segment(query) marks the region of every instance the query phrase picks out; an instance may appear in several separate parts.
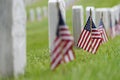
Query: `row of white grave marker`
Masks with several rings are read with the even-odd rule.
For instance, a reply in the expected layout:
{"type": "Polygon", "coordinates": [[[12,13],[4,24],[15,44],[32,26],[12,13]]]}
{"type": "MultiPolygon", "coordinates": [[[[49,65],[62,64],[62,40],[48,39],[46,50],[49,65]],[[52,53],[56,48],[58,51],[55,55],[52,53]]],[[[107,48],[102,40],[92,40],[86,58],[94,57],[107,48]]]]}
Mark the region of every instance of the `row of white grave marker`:
{"type": "Polygon", "coordinates": [[[24,69],[26,65],[26,13],[25,9],[24,2],[23,0],[0,0],[0,77],[6,77],[17,76],[19,74],[24,73],[24,69]]]}
{"type": "Polygon", "coordinates": [[[48,15],[48,10],[46,6],[42,8],[38,7],[35,9],[30,9],[29,14],[30,21],[32,22],[36,20],[41,21],[43,17],[47,17],[48,15]]]}
{"type": "Polygon", "coordinates": [[[74,3],[77,1],[75,0],[65,0],[65,3],[66,9],[71,6],[75,4],[74,3]]]}
{"type": "MultiPolygon", "coordinates": [[[[97,28],[99,25],[102,12],[103,14],[103,19],[104,25],[106,29],[108,34],[110,33],[110,27],[111,25],[109,24],[112,24],[113,30],[112,29],[113,33],[113,36],[115,36],[115,20],[119,21],[120,11],[120,5],[117,5],[117,6],[110,8],[96,8],[96,10],[93,6],[87,7],[86,8],[86,22],[90,14],[90,8],[92,12],[92,17],[94,22],[95,22],[97,28]],[[111,19],[111,23],[110,22],[111,19]]],[[[83,16],[84,16],[83,11],[83,7],[81,6],[73,6],[73,34],[75,42],[75,46],[76,45],[79,37],[78,33],[79,35],[81,31],[79,30],[82,30],[84,26],[85,25],[80,25],[85,23],[83,23],[84,21],[83,16]],[[82,13],[78,13],[79,12],[80,12],[82,13]],[[81,15],[79,14],[83,14],[81,15]],[[79,17],[76,17],[77,16],[79,17]]]]}
{"type": "MultiPolygon", "coordinates": [[[[29,20],[32,22],[36,20],[39,21],[41,21],[43,17],[47,17],[48,15],[48,10],[46,6],[42,8],[38,7],[34,10],[35,9],[30,9],[29,14],[29,20]]],[[[66,9],[70,6],[72,6],[75,2],[75,0],[65,0],[65,2],[62,0],[60,0],[62,4],[61,8],[62,7],[66,9]]]]}
{"type": "MultiPolygon", "coordinates": [[[[111,20],[112,25],[113,29],[112,27],[113,31],[113,35],[115,36],[115,20],[119,21],[117,20],[119,20],[120,9],[120,5],[117,5],[117,6],[110,8],[96,8],[92,6],[86,7],[86,22],[88,18],[88,17],[90,14],[90,8],[92,12],[92,17],[94,22],[95,22],[97,28],[98,26],[100,21],[101,15],[102,12],[103,14],[103,21],[106,29],[109,34],[110,30],[109,30],[111,25],[110,24],[110,18],[111,20]]],[[[48,4],[48,8],[49,14],[48,14],[49,30],[49,44],[50,52],[53,48],[53,45],[52,45],[55,38],[56,28],[58,20],[57,9],[56,5],[57,1],[51,0],[49,0],[48,4]]],[[[84,13],[83,9],[84,10],[82,6],[78,5],[77,6],[73,6],[72,8],[73,14],[72,16],[73,18],[72,22],[73,20],[73,32],[75,47],[77,44],[77,40],[78,42],[79,35],[84,26],[84,13]]],[[[60,4],[60,8],[64,17],[64,20],[66,20],[65,15],[66,11],[65,13],[65,8],[62,7],[63,3],[64,5],[64,0],[60,0],[59,2],[60,4]]]]}
{"type": "MultiPolygon", "coordinates": [[[[24,73],[24,69],[26,65],[26,16],[25,7],[23,1],[24,0],[3,0],[5,1],[0,1],[0,76],[4,77],[15,76],[16,76],[21,73],[24,73]]],[[[58,2],[51,0],[49,0],[49,33],[50,49],[53,49],[52,44],[55,37],[56,28],[58,20],[57,10],[56,3],[58,2]]],[[[77,29],[79,29],[79,26],[81,30],[83,26],[82,26],[84,21],[83,20],[83,7],[79,6],[75,7],[74,5],[73,10],[73,24],[74,32],[77,32],[77,29]],[[80,23],[78,23],[74,22],[77,20],[81,20],[80,21],[76,21],[80,23]],[[80,18],[80,19],[78,18],[79,16],[80,18]],[[80,25],[80,26],[77,25],[81,24],[80,25]]],[[[118,12],[120,9],[120,7],[116,6],[116,7],[109,9],[108,12],[108,14],[111,13],[112,22],[112,26],[115,26],[115,19],[119,18],[118,17],[118,12]]],[[[65,20],[65,9],[63,6],[63,0],[61,0],[60,2],[59,0],[61,10],[64,17],[65,20]]],[[[105,14],[110,17],[110,16],[106,14],[107,12],[104,12],[103,15],[105,15],[105,14]]],[[[78,30],[78,34],[74,33],[73,34],[79,35],[79,30],[78,30]]],[[[77,38],[73,37],[75,38],[73,39],[79,39],[77,38]]],[[[104,20],[106,20],[105,18],[104,20]]],[[[97,12],[97,9],[96,10],[97,12]]],[[[97,20],[97,17],[96,18],[97,20]]],[[[108,22],[109,24],[109,21],[108,22]]]]}

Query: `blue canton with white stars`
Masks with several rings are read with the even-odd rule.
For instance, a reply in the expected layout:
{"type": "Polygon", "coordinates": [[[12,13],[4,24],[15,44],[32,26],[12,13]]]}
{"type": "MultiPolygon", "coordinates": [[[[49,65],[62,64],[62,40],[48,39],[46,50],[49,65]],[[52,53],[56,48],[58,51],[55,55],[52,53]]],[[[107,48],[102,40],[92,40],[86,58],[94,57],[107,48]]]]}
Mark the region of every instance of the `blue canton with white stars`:
{"type": "Polygon", "coordinates": [[[90,25],[90,21],[92,22],[92,28],[96,28],[94,23],[92,19],[90,20],[91,17],[89,15],[89,17],[85,26],[84,29],[88,31],[91,31],[90,25]]]}

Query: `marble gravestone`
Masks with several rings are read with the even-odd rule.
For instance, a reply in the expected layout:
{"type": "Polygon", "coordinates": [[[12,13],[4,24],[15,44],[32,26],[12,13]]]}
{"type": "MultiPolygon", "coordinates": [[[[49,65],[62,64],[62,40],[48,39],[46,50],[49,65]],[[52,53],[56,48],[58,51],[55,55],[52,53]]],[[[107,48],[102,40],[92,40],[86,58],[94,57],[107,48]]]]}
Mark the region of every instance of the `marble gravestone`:
{"type": "Polygon", "coordinates": [[[46,6],[44,6],[43,9],[43,13],[44,17],[47,17],[48,15],[48,10],[46,6]]]}
{"type": "Polygon", "coordinates": [[[98,27],[100,23],[100,19],[101,19],[103,13],[103,21],[106,31],[108,32],[110,26],[109,19],[109,8],[96,8],[96,14],[95,12],[96,16],[95,15],[96,19],[96,26],[98,27]]]}
{"type": "Polygon", "coordinates": [[[72,11],[73,15],[72,13],[73,19],[73,32],[74,42],[75,46],[77,46],[78,40],[80,36],[81,30],[83,29],[84,25],[83,24],[84,20],[83,7],[81,6],[74,6],[72,7],[72,11]]]}
{"type": "MultiPolygon", "coordinates": [[[[48,17],[49,31],[49,47],[50,53],[53,49],[53,43],[56,35],[54,34],[56,34],[56,30],[58,23],[58,13],[57,4],[57,0],[49,0],[48,5],[48,17]]],[[[63,17],[65,21],[65,4],[64,0],[59,0],[59,4],[61,4],[59,6],[61,10],[61,12],[63,16],[63,17]]]]}
{"type": "Polygon", "coordinates": [[[17,76],[18,74],[22,74],[24,73],[24,69],[26,65],[26,16],[25,7],[23,1],[24,0],[0,0],[0,76],[2,77],[6,77],[17,76]]]}
{"type": "Polygon", "coordinates": [[[31,23],[32,22],[35,20],[35,14],[34,9],[30,9],[30,14],[29,15],[31,23]]]}
{"type": "Polygon", "coordinates": [[[120,17],[118,16],[120,15],[119,10],[119,6],[115,6],[113,7],[114,11],[114,16],[115,20],[114,18],[115,22],[115,27],[114,25],[115,29],[115,35],[119,35],[120,34],[119,29],[119,24],[118,26],[119,20],[120,17]]]}
{"type": "Polygon", "coordinates": [[[115,20],[118,22],[119,20],[119,14],[120,16],[119,10],[119,6],[115,6],[113,7],[114,11],[115,20]]]}
{"type": "Polygon", "coordinates": [[[113,8],[110,9],[111,18],[112,30],[113,34],[112,32],[112,38],[114,38],[116,34],[115,31],[115,9],[113,8]]]}
{"type": "Polygon", "coordinates": [[[42,8],[38,7],[36,9],[37,20],[40,21],[42,18],[41,13],[41,9],[42,8]]]}

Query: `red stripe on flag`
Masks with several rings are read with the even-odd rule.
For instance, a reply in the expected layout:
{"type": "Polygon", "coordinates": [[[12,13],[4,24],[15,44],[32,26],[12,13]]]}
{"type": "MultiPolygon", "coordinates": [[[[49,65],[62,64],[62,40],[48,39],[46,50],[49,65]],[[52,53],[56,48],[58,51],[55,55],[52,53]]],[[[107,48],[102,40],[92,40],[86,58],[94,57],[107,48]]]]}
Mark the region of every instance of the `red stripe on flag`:
{"type": "Polygon", "coordinates": [[[73,59],[75,58],[74,55],[72,48],[73,44],[73,38],[70,33],[68,29],[68,28],[61,26],[59,30],[59,35],[60,33],[59,37],[56,38],[54,42],[54,46],[55,44],[53,51],[51,55],[51,68],[52,70],[56,68],[60,63],[61,65],[61,61],[64,61],[65,63],[69,62],[73,59]],[[70,56],[72,54],[71,58],[70,56]],[[71,52],[70,54],[70,50],[71,52]]]}

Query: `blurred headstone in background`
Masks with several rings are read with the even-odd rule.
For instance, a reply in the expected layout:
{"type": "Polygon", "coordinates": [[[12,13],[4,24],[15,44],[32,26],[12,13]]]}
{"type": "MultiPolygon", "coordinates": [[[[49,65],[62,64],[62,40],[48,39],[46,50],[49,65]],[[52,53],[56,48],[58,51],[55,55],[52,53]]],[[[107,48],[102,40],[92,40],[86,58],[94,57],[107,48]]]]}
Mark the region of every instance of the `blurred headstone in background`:
{"type": "Polygon", "coordinates": [[[70,5],[69,0],[66,0],[65,2],[66,8],[70,5]]]}
{"type": "Polygon", "coordinates": [[[84,20],[83,7],[81,6],[74,6],[72,7],[72,11],[73,15],[72,13],[73,19],[73,29],[74,43],[76,47],[78,42],[79,37],[79,33],[80,34],[83,27],[84,20]]]}
{"type": "Polygon", "coordinates": [[[66,9],[75,4],[75,0],[65,0],[66,8],[66,9]]]}
{"type": "Polygon", "coordinates": [[[32,23],[35,19],[35,13],[34,9],[30,9],[30,13],[29,18],[30,16],[30,20],[32,23]]]}
{"type": "Polygon", "coordinates": [[[39,6],[38,8],[37,6],[36,11],[37,20],[40,21],[42,18],[41,8],[39,6]]]}
{"type": "Polygon", "coordinates": [[[25,7],[23,1],[24,0],[0,0],[0,76],[3,77],[8,77],[17,76],[18,74],[22,74],[24,73],[24,69],[26,65],[26,14],[25,7]]]}
{"type": "Polygon", "coordinates": [[[110,37],[114,38],[115,36],[115,15],[114,17],[115,13],[115,9],[113,8],[112,7],[110,11],[111,15],[111,19],[112,31],[112,36],[110,37]]]}
{"type": "Polygon", "coordinates": [[[119,21],[119,14],[120,16],[119,11],[119,6],[115,6],[113,7],[114,11],[115,20],[118,21],[119,21]]]}
{"type": "Polygon", "coordinates": [[[102,16],[103,13],[103,19],[104,25],[106,30],[108,31],[110,25],[108,24],[110,24],[109,21],[109,9],[105,8],[96,8],[96,13],[94,14],[96,14],[95,18],[96,16],[96,25],[98,28],[100,21],[100,20],[102,16]]]}
{"type": "Polygon", "coordinates": [[[119,18],[120,15],[119,10],[119,6],[117,5],[113,7],[114,11],[115,23],[115,30],[116,34],[114,35],[119,35],[120,33],[120,27],[119,20],[120,16],[119,18]]]}
{"type": "Polygon", "coordinates": [[[89,6],[87,7],[86,8],[86,20],[87,22],[89,15],[90,17],[90,8],[92,13],[92,18],[95,24],[96,19],[95,21],[95,8],[93,6],[89,6]]]}
{"type": "Polygon", "coordinates": [[[44,6],[43,9],[43,13],[44,17],[47,17],[48,15],[48,10],[46,6],[44,6]]]}

